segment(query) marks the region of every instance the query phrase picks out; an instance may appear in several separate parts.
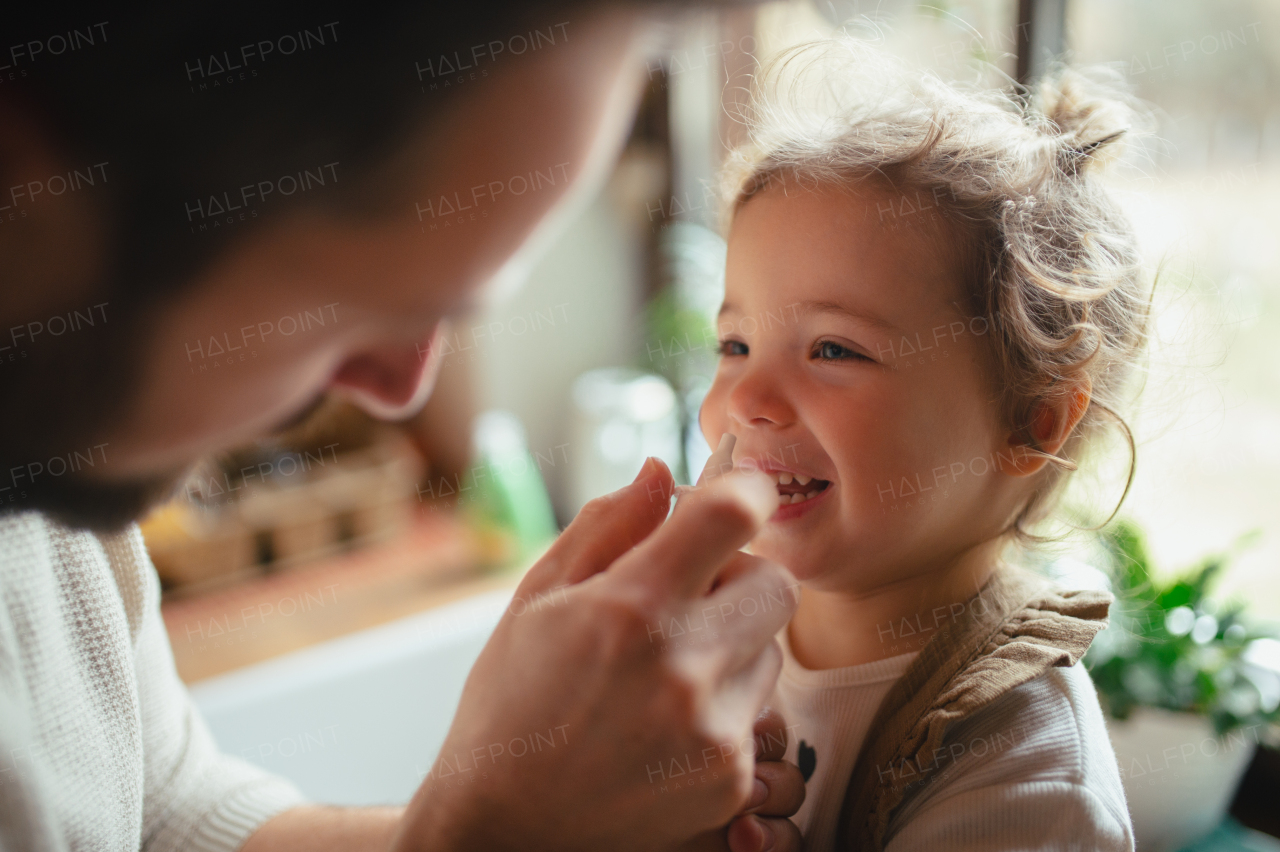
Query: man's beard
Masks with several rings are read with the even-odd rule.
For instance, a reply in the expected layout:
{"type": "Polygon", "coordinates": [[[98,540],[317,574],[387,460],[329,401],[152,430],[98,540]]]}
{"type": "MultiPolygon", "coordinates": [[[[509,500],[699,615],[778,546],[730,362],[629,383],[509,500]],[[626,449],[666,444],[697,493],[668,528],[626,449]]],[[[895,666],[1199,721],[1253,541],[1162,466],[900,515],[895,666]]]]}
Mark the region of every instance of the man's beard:
{"type": "MultiPolygon", "coordinates": [[[[173,497],[202,459],[129,478],[112,478],[112,446],[102,441],[114,425],[123,421],[135,399],[145,341],[151,336],[148,311],[115,310],[110,322],[46,341],[23,356],[24,362],[0,365],[0,513],[38,510],[69,526],[101,532],[114,532],[142,518],[153,507],[173,497]]],[[[326,394],[322,389],[296,410],[265,431],[262,438],[279,440],[306,430],[325,415],[326,394]]]]}
{"type": "MultiPolygon", "coordinates": [[[[9,512],[28,510],[42,511],[67,526],[107,533],[115,532],[145,516],[152,508],[173,498],[199,465],[198,460],[180,468],[148,476],[114,481],[86,477],[82,471],[91,464],[106,463],[108,444],[87,448],[88,456],[76,450],[63,456],[50,453],[38,453],[34,456],[43,461],[12,464],[0,455],[1,470],[8,471],[9,489],[0,495],[0,511],[9,512]],[[62,472],[61,476],[50,473],[55,461],[62,472]],[[103,455],[100,461],[95,461],[94,450],[103,455]],[[44,469],[36,473],[36,465],[44,469]]],[[[292,432],[305,430],[323,409],[329,397],[320,394],[302,408],[268,431],[266,438],[281,438],[292,432]]]]}
{"type": "Polygon", "coordinates": [[[5,501],[4,511],[38,510],[67,526],[105,533],[116,532],[142,517],[152,508],[170,498],[189,474],[184,470],[176,473],[120,482],[105,482],[67,473],[60,477],[46,476],[38,478],[35,484],[19,490],[15,487],[12,500],[5,501]]]}
{"type": "MultiPolygon", "coordinates": [[[[107,533],[115,532],[145,516],[152,508],[173,498],[200,464],[198,460],[182,467],[143,477],[112,481],[84,476],[85,467],[108,463],[109,444],[90,446],[83,440],[78,442],[88,453],[78,451],[62,454],[37,450],[20,461],[0,455],[0,471],[8,473],[3,478],[8,488],[0,492],[0,512],[41,511],[67,526],[107,533]],[[53,474],[54,464],[62,473],[53,474]],[[29,458],[41,459],[32,463],[29,458]]],[[[325,405],[331,401],[326,393],[320,392],[302,407],[268,430],[263,438],[283,440],[294,434],[303,434],[325,415],[325,405]]]]}
{"type": "Polygon", "coordinates": [[[0,368],[0,512],[42,511],[66,525],[102,532],[117,531],[142,517],[150,508],[170,497],[190,471],[183,466],[128,479],[109,479],[113,461],[111,445],[102,441],[109,425],[119,422],[133,396],[145,326],[140,315],[115,312],[110,322],[46,341],[23,354],[24,361],[0,368]]]}

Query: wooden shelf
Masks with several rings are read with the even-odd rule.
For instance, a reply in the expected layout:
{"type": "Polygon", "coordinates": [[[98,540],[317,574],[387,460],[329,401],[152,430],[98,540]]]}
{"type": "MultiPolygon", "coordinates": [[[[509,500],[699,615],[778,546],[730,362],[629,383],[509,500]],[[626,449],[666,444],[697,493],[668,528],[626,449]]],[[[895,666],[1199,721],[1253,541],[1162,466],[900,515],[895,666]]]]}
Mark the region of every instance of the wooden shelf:
{"type": "Polygon", "coordinates": [[[161,607],[179,674],[187,684],[473,595],[514,586],[522,573],[518,570],[484,571],[479,567],[492,560],[491,548],[450,513],[429,512],[395,540],[336,555],[297,568],[256,577],[219,590],[164,600],[161,607]]]}

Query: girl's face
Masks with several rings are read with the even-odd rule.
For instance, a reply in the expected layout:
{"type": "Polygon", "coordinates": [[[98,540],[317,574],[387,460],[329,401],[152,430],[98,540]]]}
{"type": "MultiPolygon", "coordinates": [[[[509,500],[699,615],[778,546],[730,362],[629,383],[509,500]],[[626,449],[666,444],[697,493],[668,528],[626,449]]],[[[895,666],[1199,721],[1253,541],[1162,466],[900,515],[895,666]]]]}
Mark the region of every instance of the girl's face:
{"type": "Polygon", "coordinates": [[[855,188],[773,186],[743,205],[728,242],[726,298],[718,321],[722,358],[699,419],[706,439],[714,447],[726,431],[736,434],[735,466],[760,468],[776,476],[784,502],[801,493],[800,502],[784,503],[753,543],[753,552],[783,564],[809,587],[858,593],[938,569],[999,535],[1025,495],[1025,478],[1008,475],[1022,452],[999,422],[986,354],[987,321],[970,315],[951,235],[933,197],[864,183],[855,188]]]}

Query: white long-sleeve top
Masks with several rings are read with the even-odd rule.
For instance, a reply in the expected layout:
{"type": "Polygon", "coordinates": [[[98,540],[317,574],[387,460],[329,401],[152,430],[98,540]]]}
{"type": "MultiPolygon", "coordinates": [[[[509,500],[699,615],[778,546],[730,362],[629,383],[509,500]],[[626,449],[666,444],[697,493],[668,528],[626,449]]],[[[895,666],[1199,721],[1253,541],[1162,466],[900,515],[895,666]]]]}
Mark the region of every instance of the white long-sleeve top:
{"type": "Polygon", "coordinates": [[[159,607],[159,585],[136,524],[113,536],[70,529],[34,512],[0,514],[0,850],[127,850],[212,852],[238,849],[253,831],[272,816],[304,800],[294,785],[219,750],[175,670],[159,607]]]}
{"type": "MultiPolygon", "coordinates": [[[[1094,686],[1081,664],[1068,668],[1056,668],[1012,690],[949,730],[934,762],[917,768],[925,789],[909,798],[890,821],[885,842],[886,852],[997,852],[1017,850],[1099,850],[1133,852],[1134,838],[1118,769],[1094,686]]],[[[808,775],[805,801],[795,820],[804,835],[806,852],[834,850],[838,820],[847,785],[869,727],[885,695],[916,656],[913,652],[858,666],[828,670],[806,670],[792,655],[784,629],[779,635],[785,660],[772,703],[785,717],[790,735],[787,756],[808,775]]],[[[885,772],[902,771],[903,767],[886,767],[885,772]]]]}

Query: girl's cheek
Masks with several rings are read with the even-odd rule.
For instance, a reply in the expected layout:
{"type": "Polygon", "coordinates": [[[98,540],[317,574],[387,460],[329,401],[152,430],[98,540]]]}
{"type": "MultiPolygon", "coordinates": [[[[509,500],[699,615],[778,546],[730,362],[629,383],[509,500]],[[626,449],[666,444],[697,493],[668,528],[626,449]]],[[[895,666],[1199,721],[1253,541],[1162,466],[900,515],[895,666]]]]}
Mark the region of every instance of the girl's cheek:
{"type": "Polygon", "coordinates": [[[723,406],[721,402],[717,383],[713,383],[700,408],[698,417],[699,427],[707,443],[713,447],[717,444],[711,440],[711,436],[720,434],[723,430],[723,406]]]}

